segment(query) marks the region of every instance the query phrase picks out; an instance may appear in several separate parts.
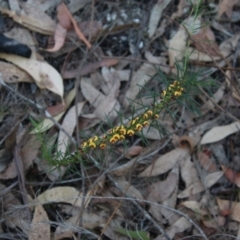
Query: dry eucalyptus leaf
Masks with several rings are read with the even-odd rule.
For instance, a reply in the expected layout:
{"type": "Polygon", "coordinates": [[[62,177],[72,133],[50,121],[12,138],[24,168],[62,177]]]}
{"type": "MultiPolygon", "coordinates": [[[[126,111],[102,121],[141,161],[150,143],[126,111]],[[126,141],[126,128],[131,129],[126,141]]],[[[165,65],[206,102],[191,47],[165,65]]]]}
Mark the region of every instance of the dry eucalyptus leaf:
{"type": "Polygon", "coordinates": [[[184,198],[188,197],[192,195],[194,195],[203,191],[204,191],[204,187],[201,181],[200,180],[195,182],[189,186],[184,190],[180,193],[179,193],[177,197],[181,199],[184,198]]]}
{"type": "MultiPolygon", "coordinates": [[[[36,18],[35,16],[34,18],[35,10],[32,14],[28,15],[16,13],[17,12],[13,11],[0,7],[0,12],[7,15],[11,18],[16,22],[25,27],[33,31],[38,32],[42,34],[49,35],[53,35],[55,27],[55,23],[50,17],[45,14],[44,17],[36,18]]],[[[33,9],[36,10],[36,7],[33,9]]],[[[37,17],[39,17],[38,14],[37,17]]]]}
{"type": "MultiPolygon", "coordinates": [[[[62,128],[71,136],[77,123],[77,121],[78,117],[81,113],[81,111],[85,103],[86,102],[81,102],[76,105],[78,106],[73,106],[72,109],[71,107],[64,118],[62,125],[62,128]],[[76,107],[77,109],[78,116],[77,116],[76,115],[76,107]]],[[[57,145],[57,152],[61,153],[62,156],[64,156],[67,150],[69,143],[69,137],[62,131],[60,131],[59,134],[57,145]]]]}
{"type": "Polygon", "coordinates": [[[123,179],[118,179],[117,182],[119,185],[122,191],[130,196],[130,197],[143,200],[144,199],[141,192],[127,181],[126,180],[122,178],[123,179]]]}
{"type": "Polygon", "coordinates": [[[30,226],[30,232],[28,238],[28,240],[51,240],[50,225],[47,213],[41,205],[39,205],[35,207],[35,211],[34,213],[32,222],[30,226]]]}
{"type": "Polygon", "coordinates": [[[201,145],[203,144],[207,144],[216,142],[226,138],[228,136],[239,131],[240,127],[240,123],[236,121],[228,125],[222,126],[218,126],[213,128],[204,135],[200,143],[201,145]]]}
{"type": "MultiPolygon", "coordinates": [[[[44,120],[43,121],[39,123],[40,124],[29,133],[34,134],[35,134],[44,132],[50,129],[54,125],[53,121],[48,118],[44,118],[44,120]]],[[[63,116],[73,100],[75,98],[76,92],[75,88],[68,93],[68,94],[65,99],[65,107],[63,111],[58,114],[59,115],[54,116],[54,119],[58,122],[63,116]]]]}
{"type": "Polygon", "coordinates": [[[189,156],[189,151],[186,149],[181,148],[177,148],[167,153],[160,157],[149,166],[141,173],[140,172],[139,177],[149,177],[156,176],[162,174],[166,172],[175,166],[176,164],[181,162],[181,161],[189,156]]]}
{"type": "Polygon", "coordinates": [[[186,53],[187,40],[188,36],[197,33],[201,24],[201,21],[197,18],[190,17],[183,22],[178,31],[169,42],[169,48],[168,52],[169,58],[169,63],[170,67],[172,67],[175,73],[176,69],[177,68],[173,68],[175,65],[176,60],[177,61],[181,61],[184,56],[186,53]]]}
{"type": "Polygon", "coordinates": [[[234,169],[227,167],[223,165],[221,165],[222,169],[224,172],[224,174],[229,181],[235,184],[240,188],[240,172],[236,172],[234,169]]]}
{"type": "Polygon", "coordinates": [[[192,210],[193,212],[199,214],[197,215],[201,214],[201,216],[208,215],[208,212],[205,210],[203,210],[199,202],[195,201],[185,201],[180,204],[184,206],[187,208],[192,210]]]}
{"type": "Polygon", "coordinates": [[[129,99],[134,100],[142,88],[139,86],[143,86],[156,74],[157,70],[153,65],[148,63],[145,63],[141,65],[141,66],[133,75],[133,77],[130,86],[127,91],[126,94],[124,101],[124,106],[126,107],[130,105],[130,103],[129,99]]]}
{"type": "Polygon", "coordinates": [[[29,82],[29,83],[33,82],[33,78],[27,73],[18,67],[11,63],[7,63],[7,62],[0,61],[0,68],[1,76],[4,82],[11,83],[25,82],[29,82]]]}
{"type": "MultiPolygon", "coordinates": [[[[45,204],[63,202],[71,204],[75,206],[81,207],[83,199],[82,200],[83,194],[75,188],[73,187],[56,187],[48,190],[47,190],[39,195],[35,200],[38,204],[45,204]]],[[[88,205],[89,201],[89,199],[84,201],[85,203],[85,207],[88,205]]],[[[87,192],[86,197],[90,195],[87,192]]]]}
{"type": "Polygon", "coordinates": [[[87,82],[87,78],[83,78],[81,82],[81,90],[84,96],[96,109],[93,113],[104,121],[109,121],[108,117],[109,118],[116,117],[117,115],[116,111],[114,111],[114,109],[119,110],[120,106],[116,98],[120,85],[120,82],[117,82],[113,87],[109,93],[107,97],[90,84],[87,82]]]}
{"type": "Polygon", "coordinates": [[[191,160],[191,156],[189,155],[186,159],[186,160],[181,162],[180,164],[181,174],[183,180],[186,186],[187,187],[188,187],[195,182],[199,180],[198,174],[194,163],[191,160]]]}
{"type": "Polygon", "coordinates": [[[239,0],[230,0],[232,1],[225,0],[221,0],[223,1],[219,1],[218,14],[218,18],[220,18],[224,13],[229,17],[227,18],[231,19],[233,8],[238,2],[239,4],[239,0]]]}
{"type": "Polygon", "coordinates": [[[61,75],[50,65],[46,62],[41,62],[33,59],[29,59],[25,58],[15,55],[0,53],[0,58],[1,58],[15,64],[16,65],[27,72],[32,76],[35,81],[35,82],[41,89],[45,89],[45,88],[57,94],[62,98],[63,96],[63,81],[61,75]]]}
{"type": "Polygon", "coordinates": [[[237,202],[230,200],[223,200],[219,198],[217,198],[217,201],[220,211],[225,212],[229,212],[229,218],[236,221],[240,222],[240,203],[238,202],[237,202]]]}
{"type": "Polygon", "coordinates": [[[153,38],[152,37],[156,31],[157,28],[160,20],[161,19],[163,10],[166,8],[171,1],[172,0],[158,0],[158,1],[154,6],[151,11],[150,17],[148,25],[148,34],[149,38],[153,38]]]}

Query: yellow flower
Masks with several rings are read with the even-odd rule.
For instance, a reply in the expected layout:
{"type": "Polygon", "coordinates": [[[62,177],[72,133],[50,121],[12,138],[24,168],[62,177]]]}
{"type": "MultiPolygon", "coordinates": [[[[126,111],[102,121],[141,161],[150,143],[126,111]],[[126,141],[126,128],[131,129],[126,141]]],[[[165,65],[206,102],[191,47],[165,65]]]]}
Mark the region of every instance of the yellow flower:
{"type": "Polygon", "coordinates": [[[183,94],[179,91],[175,91],[174,94],[175,97],[181,96],[183,94]]]}
{"type": "Polygon", "coordinates": [[[145,127],[145,126],[149,125],[149,122],[148,121],[144,121],[142,125],[145,127]]]}
{"type": "Polygon", "coordinates": [[[89,145],[89,147],[93,148],[92,149],[96,148],[96,144],[93,142],[92,141],[89,145]]]}
{"type": "Polygon", "coordinates": [[[126,135],[126,130],[124,126],[121,126],[119,130],[120,134],[125,135],[126,135]]]}
{"type": "Polygon", "coordinates": [[[149,117],[152,116],[153,112],[150,110],[149,110],[145,113],[148,114],[149,117]]]}
{"type": "Polygon", "coordinates": [[[123,135],[119,135],[120,139],[125,139],[125,136],[123,135]]]}
{"type": "Polygon", "coordinates": [[[156,113],[154,116],[154,119],[158,119],[159,117],[158,113],[157,115],[156,113]]]}
{"type": "Polygon", "coordinates": [[[134,135],[134,131],[130,129],[127,131],[127,135],[132,136],[134,135]]]}
{"type": "Polygon", "coordinates": [[[94,136],[92,139],[93,141],[97,141],[99,139],[98,136],[94,136]]]}
{"type": "Polygon", "coordinates": [[[82,149],[83,148],[87,147],[88,143],[87,142],[83,142],[81,145],[82,149]]]}
{"type": "Polygon", "coordinates": [[[117,142],[115,138],[113,136],[109,141],[111,142],[109,143],[115,144],[117,142]]]}
{"type": "Polygon", "coordinates": [[[105,143],[101,143],[100,146],[101,149],[105,149],[106,148],[106,144],[105,143]]]}
{"type": "Polygon", "coordinates": [[[166,96],[167,91],[165,89],[162,93],[163,98],[165,96],[166,96]]]}
{"type": "Polygon", "coordinates": [[[130,125],[134,125],[136,122],[137,120],[138,122],[139,117],[137,117],[131,121],[130,124],[130,125]]]}
{"type": "Polygon", "coordinates": [[[117,142],[120,138],[120,136],[118,134],[116,134],[111,138],[114,138],[117,142]]]}
{"type": "Polygon", "coordinates": [[[144,113],[142,117],[144,118],[142,119],[148,119],[148,114],[146,113],[144,113]]]}
{"type": "Polygon", "coordinates": [[[114,128],[113,129],[113,133],[117,132],[118,131],[120,127],[118,126],[114,128]]]}
{"type": "Polygon", "coordinates": [[[136,130],[140,131],[143,127],[141,124],[137,124],[136,126],[136,130]]]}

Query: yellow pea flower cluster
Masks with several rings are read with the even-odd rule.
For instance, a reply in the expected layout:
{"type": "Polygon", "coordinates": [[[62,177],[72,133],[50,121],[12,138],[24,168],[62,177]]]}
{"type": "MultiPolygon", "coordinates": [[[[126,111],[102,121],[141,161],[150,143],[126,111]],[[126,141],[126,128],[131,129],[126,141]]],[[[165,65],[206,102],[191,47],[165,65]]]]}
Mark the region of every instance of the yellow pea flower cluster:
{"type": "Polygon", "coordinates": [[[165,90],[163,91],[162,96],[164,97],[168,95],[169,96],[173,97],[177,97],[181,96],[184,90],[182,86],[181,87],[181,82],[179,81],[174,81],[173,83],[169,85],[169,87],[165,90]]]}
{"type": "Polygon", "coordinates": [[[148,109],[141,115],[130,120],[128,124],[115,127],[111,129],[105,134],[101,137],[95,136],[82,143],[80,149],[80,153],[85,153],[92,149],[99,147],[101,149],[105,149],[108,143],[115,144],[120,141],[125,139],[126,137],[130,137],[134,135],[145,127],[149,125],[154,119],[158,119],[160,110],[164,109],[168,105],[166,105],[169,101],[173,99],[181,96],[184,90],[182,86],[180,81],[175,81],[169,85],[167,89],[163,91],[161,95],[162,97],[162,101],[156,104],[152,107],[148,109]]]}

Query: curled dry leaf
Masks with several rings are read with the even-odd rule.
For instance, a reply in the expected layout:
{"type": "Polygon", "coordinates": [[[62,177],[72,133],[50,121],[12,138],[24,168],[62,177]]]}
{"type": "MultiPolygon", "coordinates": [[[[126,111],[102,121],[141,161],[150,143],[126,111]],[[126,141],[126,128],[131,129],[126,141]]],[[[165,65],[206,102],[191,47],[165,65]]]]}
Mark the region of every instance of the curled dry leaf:
{"type": "Polygon", "coordinates": [[[228,125],[222,126],[218,126],[213,128],[204,135],[201,141],[201,144],[207,144],[216,142],[221,140],[234,133],[238,132],[240,128],[240,123],[236,121],[228,125]]]}
{"type": "Polygon", "coordinates": [[[192,153],[197,143],[195,139],[189,136],[185,135],[186,136],[181,136],[178,140],[180,147],[185,148],[187,147],[191,153],[192,153]]]}
{"type": "Polygon", "coordinates": [[[67,30],[64,28],[59,24],[57,24],[54,35],[54,46],[52,48],[44,50],[50,52],[56,52],[61,49],[65,42],[66,37],[67,33],[67,30]]]}
{"type": "Polygon", "coordinates": [[[240,203],[238,202],[231,201],[227,200],[223,200],[219,198],[217,198],[217,201],[219,208],[222,213],[224,213],[228,212],[227,216],[228,214],[230,218],[231,219],[240,222],[240,203]]]}
{"type": "Polygon", "coordinates": [[[221,165],[222,169],[224,173],[224,174],[229,181],[235,184],[239,187],[240,187],[240,172],[237,172],[230,168],[223,165],[221,165]]]}
{"type": "Polygon", "coordinates": [[[64,45],[67,33],[67,30],[71,28],[71,19],[70,19],[68,14],[62,4],[58,6],[57,11],[57,15],[58,23],[55,29],[54,40],[55,44],[54,45],[51,49],[46,49],[46,51],[51,52],[55,52],[61,49],[62,46],[64,45]]]}
{"type": "Polygon", "coordinates": [[[62,98],[63,96],[63,81],[61,75],[50,65],[46,62],[41,62],[33,59],[29,59],[14,55],[0,53],[0,58],[1,58],[10,62],[13,63],[27,72],[32,76],[35,81],[35,82],[41,89],[45,89],[45,88],[57,94],[62,98]]]}
{"type": "Polygon", "coordinates": [[[74,29],[80,40],[81,40],[85,43],[88,48],[91,48],[91,45],[80,30],[75,19],[74,19],[72,15],[69,11],[65,4],[63,3],[61,4],[63,9],[66,13],[70,19],[73,25],[74,29]]]}
{"type": "Polygon", "coordinates": [[[149,166],[141,173],[140,172],[139,177],[150,177],[159,175],[164,173],[173,168],[176,164],[181,162],[183,160],[189,156],[189,152],[187,149],[177,148],[167,153],[160,157],[149,166]]]}
{"type": "Polygon", "coordinates": [[[49,240],[51,239],[50,226],[48,216],[46,212],[42,206],[41,205],[37,205],[35,208],[35,213],[34,211],[33,219],[30,226],[30,232],[28,238],[28,240],[49,240]]]}

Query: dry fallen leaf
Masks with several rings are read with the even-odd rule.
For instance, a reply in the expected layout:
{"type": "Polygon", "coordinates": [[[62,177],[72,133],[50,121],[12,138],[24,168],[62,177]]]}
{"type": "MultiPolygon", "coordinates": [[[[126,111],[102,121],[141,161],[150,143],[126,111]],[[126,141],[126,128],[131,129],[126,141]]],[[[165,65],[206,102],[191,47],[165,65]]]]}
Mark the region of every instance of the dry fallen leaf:
{"type": "MultiPolygon", "coordinates": [[[[179,219],[172,225],[171,226],[166,232],[170,238],[170,239],[174,239],[174,237],[177,233],[182,232],[191,227],[191,224],[186,218],[182,217],[179,219]]],[[[157,240],[165,240],[166,238],[162,236],[158,236],[158,237],[154,239],[157,240]]]]}
{"type": "Polygon", "coordinates": [[[169,48],[168,52],[169,58],[169,64],[173,69],[173,71],[176,71],[176,68],[174,68],[176,60],[177,61],[181,61],[183,57],[186,53],[187,39],[189,34],[195,34],[194,29],[199,29],[199,27],[201,24],[200,20],[190,17],[184,21],[177,32],[169,42],[169,48]]]}
{"type": "Polygon", "coordinates": [[[178,198],[185,198],[190,196],[201,192],[205,190],[206,189],[210,188],[212,186],[222,177],[224,173],[222,171],[218,171],[218,172],[211,173],[206,176],[203,180],[204,181],[200,181],[200,180],[195,182],[179,194],[178,193],[178,198]]]}
{"type": "Polygon", "coordinates": [[[229,181],[235,184],[239,187],[240,187],[240,172],[233,171],[235,170],[233,169],[232,169],[223,165],[221,165],[222,169],[224,173],[224,174],[229,181]]]}
{"type": "MultiPolygon", "coordinates": [[[[62,124],[62,128],[71,136],[73,132],[77,122],[76,109],[77,107],[77,112],[80,116],[83,105],[84,107],[85,102],[81,102],[76,105],[78,106],[72,106],[74,107],[70,108],[65,117],[62,124]]],[[[57,152],[62,154],[59,155],[61,156],[64,156],[67,150],[69,143],[69,137],[62,131],[59,132],[59,133],[57,145],[57,152]]]]}
{"type": "Polygon", "coordinates": [[[13,64],[12,63],[8,63],[6,62],[0,61],[0,68],[1,76],[4,82],[10,83],[27,82],[33,82],[33,80],[31,76],[27,73],[13,64]]]}
{"type": "Polygon", "coordinates": [[[75,19],[74,19],[72,15],[69,11],[65,4],[66,3],[62,3],[61,6],[65,12],[68,16],[72,23],[75,31],[79,38],[81,40],[85,43],[88,48],[91,48],[91,45],[80,30],[75,19]]]}
{"type": "Polygon", "coordinates": [[[197,33],[192,35],[191,38],[196,49],[201,52],[207,53],[208,55],[215,56],[220,56],[220,51],[218,45],[215,40],[215,36],[213,32],[209,26],[208,26],[201,28],[200,32],[197,33]]]}
{"type": "Polygon", "coordinates": [[[229,215],[230,219],[240,222],[240,202],[236,202],[227,200],[223,200],[219,198],[217,198],[217,201],[220,211],[224,213],[224,212],[228,212],[227,216],[228,215],[229,215]]]}
{"type": "Polygon", "coordinates": [[[33,59],[29,59],[25,58],[15,55],[0,53],[0,58],[1,58],[10,62],[13,63],[19,67],[23,69],[31,75],[35,81],[35,82],[41,89],[45,89],[45,88],[57,94],[62,98],[63,96],[63,81],[61,75],[50,65],[46,62],[41,62],[33,59]]]}
{"type": "MultiPolygon", "coordinates": [[[[62,202],[71,204],[75,206],[81,207],[82,205],[83,198],[83,194],[75,188],[73,187],[54,187],[56,188],[52,188],[45,191],[39,195],[37,197],[34,201],[38,204],[54,203],[62,202]]],[[[88,203],[89,203],[90,199],[86,199],[88,200],[84,200],[85,204],[84,206],[87,207],[88,203]]],[[[90,194],[89,191],[86,195],[87,198],[90,194]]]]}
{"type": "Polygon", "coordinates": [[[198,154],[198,158],[197,158],[200,164],[206,171],[211,172],[215,172],[217,171],[217,167],[215,163],[212,158],[210,158],[207,154],[203,152],[199,152],[198,154]]]}
{"type": "Polygon", "coordinates": [[[35,211],[33,217],[33,219],[30,226],[30,234],[29,232],[28,240],[51,240],[50,225],[47,213],[41,205],[39,205],[35,207],[35,211]]]}
{"type": "Polygon", "coordinates": [[[216,142],[221,140],[234,133],[238,132],[240,128],[240,123],[236,121],[228,125],[222,126],[218,126],[213,128],[209,131],[203,136],[201,141],[200,144],[207,144],[216,142]]]}
{"type": "Polygon", "coordinates": [[[129,195],[130,197],[143,200],[144,199],[141,192],[127,181],[123,178],[119,178],[121,179],[117,179],[116,181],[119,185],[119,186],[123,192],[129,195]]]}
{"type": "MultiPolygon", "coordinates": [[[[74,87],[68,94],[65,99],[65,107],[58,115],[54,116],[54,119],[58,122],[63,116],[73,100],[75,98],[76,92],[75,88],[74,87]]],[[[34,134],[35,134],[44,132],[50,129],[54,125],[53,121],[48,118],[44,118],[44,120],[43,121],[39,123],[40,124],[29,133],[34,134]]]]}
{"type": "Polygon", "coordinates": [[[195,164],[191,161],[191,157],[189,154],[184,162],[183,160],[180,164],[181,172],[181,174],[182,178],[186,186],[187,188],[195,182],[199,180],[199,179],[195,164]]]}
{"type": "Polygon", "coordinates": [[[163,10],[166,8],[171,1],[172,0],[158,0],[158,1],[154,6],[151,11],[150,18],[148,25],[148,34],[149,38],[152,38],[156,30],[159,23],[160,18],[161,20],[163,10]]]}
{"type": "Polygon", "coordinates": [[[116,110],[117,111],[120,109],[120,105],[116,99],[120,85],[120,81],[116,81],[114,85],[106,97],[104,94],[103,94],[93,86],[92,85],[88,83],[88,79],[84,77],[81,81],[81,90],[84,96],[96,109],[94,112],[94,114],[104,121],[109,121],[109,118],[112,118],[117,116],[116,110]]]}
{"type": "Polygon", "coordinates": [[[209,55],[206,53],[200,52],[197,50],[191,47],[188,47],[187,52],[188,55],[190,60],[193,61],[199,61],[210,62],[222,59],[222,58],[226,58],[230,55],[231,55],[234,50],[235,50],[240,37],[240,34],[236,34],[231,38],[227,39],[227,40],[220,44],[219,48],[220,52],[220,55],[218,56],[213,56],[209,55]]]}
{"type": "Polygon", "coordinates": [[[181,162],[181,161],[189,156],[189,151],[186,149],[181,148],[177,148],[167,153],[160,157],[149,166],[141,173],[140,172],[139,177],[150,177],[159,175],[164,173],[173,168],[176,164],[181,162]]]}
{"type": "Polygon", "coordinates": [[[219,18],[225,13],[228,17],[230,19],[232,15],[232,11],[234,6],[238,3],[239,3],[239,0],[232,0],[230,1],[226,0],[222,0],[219,2],[218,13],[218,18],[219,18]]]}
{"type": "Polygon", "coordinates": [[[139,86],[143,86],[156,74],[157,70],[153,65],[148,63],[145,63],[141,65],[141,66],[133,75],[130,86],[127,91],[124,100],[124,106],[126,107],[130,105],[130,103],[129,99],[134,100],[142,88],[139,86]]]}
{"type": "Polygon", "coordinates": [[[88,64],[81,67],[81,69],[67,70],[63,72],[62,77],[65,79],[73,78],[77,76],[77,75],[82,76],[92,73],[97,70],[97,69],[101,67],[108,66],[108,67],[114,65],[118,63],[118,60],[114,59],[115,58],[109,59],[109,58],[107,59],[103,59],[97,62],[89,63],[88,64]]]}
{"type": "Polygon", "coordinates": [[[165,181],[160,181],[153,183],[148,187],[148,191],[149,193],[147,199],[150,201],[158,202],[162,202],[168,198],[170,197],[170,196],[173,192],[178,182],[178,175],[177,171],[179,171],[175,168],[173,168],[168,175],[168,176],[165,181]]]}
{"type": "Polygon", "coordinates": [[[203,210],[200,203],[196,201],[185,201],[180,204],[184,206],[189,209],[190,209],[195,213],[198,215],[201,214],[201,217],[205,216],[203,215],[208,215],[208,212],[205,210],[203,210]]]}
{"type": "Polygon", "coordinates": [[[40,19],[38,14],[36,18],[34,15],[36,12],[36,6],[35,4],[34,11],[35,12],[31,12],[30,15],[23,14],[13,11],[0,7],[0,13],[8,15],[11,19],[12,17],[14,21],[27,28],[33,31],[38,32],[42,34],[49,35],[53,35],[55,27],[55,22],[47,15],[43,13],[42,13],[44,16],[45,17],[41,16],[40,19]]]}

